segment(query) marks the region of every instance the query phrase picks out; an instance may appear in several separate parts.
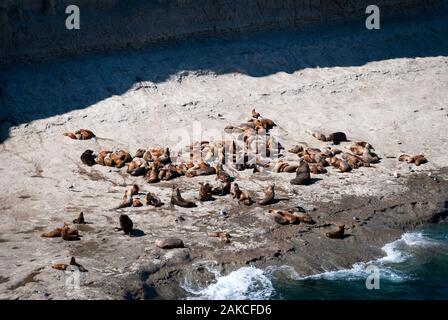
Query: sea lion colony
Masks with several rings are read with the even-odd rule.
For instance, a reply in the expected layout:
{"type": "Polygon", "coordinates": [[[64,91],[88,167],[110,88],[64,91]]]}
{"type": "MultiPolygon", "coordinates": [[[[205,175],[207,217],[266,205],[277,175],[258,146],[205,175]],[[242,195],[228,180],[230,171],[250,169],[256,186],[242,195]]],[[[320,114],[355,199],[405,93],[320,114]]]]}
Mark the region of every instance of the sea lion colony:
{"type": "MultiPolygon", "coordinates": [[[[197,201],[205,202],[215,200],[214,196],[225,196],[229,195],[243,205],[249,206],[255,203],[262,206],[275,204],[275,184],[270,184],[265,189],[263,198],[254,201],[247,190],[241,190],[238,184],[225,170],[223,165],[228,165],[239,171],[250,169],[256,175],[263,169],[275,173],[295,173],[295,177],[289,181],[293,185],[306,185],[312,183],[311,174],[325,174],[331,166],[340,172],[348,172],[363,166],[368,167],[381,161],[371,144],[364,141],[357,141],[345,146],[343,150],[333,147],[314,148],[302,145],[295,145],[287,151],[298,156],[297,161],[291,162],[283,160],[285,148],[270,134],[270,130],[277,126],[271,119],[264,118],[253,108],[251,120],[236,126],[230,125],[225,127],[224,131],[236,139],[216,141],[197,141],[184,148],[188,157],[187,161],[182,160],[182,151],[178,155],[179,161],[173,161],[169,147],[161,148],[138,149],[133,156],[126,150],[101,150],[96,154],[91,150],[86,150],[81,156],[81,162],[88,166],[99,165],[120,168],[127,166],[126,172],[132,176],[142,176],[147,183],[156,183],[170,180],[183,176],[191,178],[206,175],[215,175],[218,184],[214,186],[209,184],[200,183],[197,201]]],[[[311,224],[316,223],[310,215],[302,210],[270,210],[266,213],[274,221],[281,225],[304,223],[311,224]]],[[[134,184],[125,190],[122,203],[115,208],[135,207],[144,205],[138,196],[140,188],[134,184]]],[[[317,131],[305,131],[321,142],[330,142],[334,145],[338,145],[342,142],[349,142],[345,133],[335,132],[327,134],[317,131]]],[[[65,240],[79,240],[78,231],[70,229],[65,223],[64,226],[43,234],[42,237],[61,237],[65,240]]],[[[194,201],[183,198],[180,189],[173,185],[170,205],[188,208],[197,207],[194,201]]],[[[156,240],[156,246],[163,249],[184,248],[182,240],[174,238],[156,240]]],[[[118,217],[120,226],[115,228],[128,235],[132,234],[133,223],[128,215],[122,214],[118,217]]],[[[85,140],[96,136],[91,130],[82,129],[72,133],[63,133],[72,139],[85,140]]],[[[402,155],[398,160],[419,165],[428,161],[423,155],[410,156],[402,155]]],[[[160,207],[165,205],[156,194],[148,192],[145,197],[146,205],[160,207]]],[[[345,239],[344,226],[338,225],[337,231],[325,233],[327,237],[333,239],[345,239]]],[[[224,231],[208,232],[208,237],[215,237],[228,244],[231,236],[224,231]]],[[[84,223],[84,217],[82,213],[73,223],[84,223]]],[[[64,270],[64,266],[54,268],[64,270]]]]}

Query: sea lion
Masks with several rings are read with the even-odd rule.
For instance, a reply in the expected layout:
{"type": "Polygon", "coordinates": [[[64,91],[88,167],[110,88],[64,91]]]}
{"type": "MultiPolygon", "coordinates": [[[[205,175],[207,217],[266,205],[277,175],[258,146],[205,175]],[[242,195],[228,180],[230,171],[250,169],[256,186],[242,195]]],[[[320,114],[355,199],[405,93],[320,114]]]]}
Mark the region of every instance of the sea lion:
{"type": "Polygon", "coordinates": [[[206,183],[205,184],[201,182],[200,184],[199,195],[199,201],[211,201],[215,199],[212,196],[212,188],[210,184],[206,183]]]}
{"type": "Polygon", "coordinates": [[[345,225],[338,225],[338,230],[331,232],[326,233],[326,235],[328,238],[335,239],[343,239],[344,237],[345,225]]]}
{"type": "Polygon", "coordinates": [[[96,137],[94,133],[91,131],[87,129],[81,129],[74,132],[65,132],[64,135],[69,137],[72,139],[83,140],[87,140],[96,137]]]}
{"type": "Polygon", "coordinates": [[[379,162],[379,158],[375,154],[370,151],[373,150],[369,148],[365,148],[362,155],[362,159],[364,163],[369,164],[373,163],[377,163],[379,162]]]}
{"type": "Polygon", "coordinates": [[[185,246],[182,240],[177,238],[169,238],[165,239],[160,239],[155,241],[155,245],[160,248],[163,249],[169,249],[180,248],[184,248],[185,246]]]}
{"type": "Polygon", "coordinates": [[[296,145],[292,147],[287,151],[294,154],[298,154],[298,153],[303,151],[304,150],[303,146],[297,145],[296,145]]]}
{"type": "Polygon", "coordinates": [[[78,230],[74,229],[70,229],[68,225],[65,222],[64,225],[61,229],[61,236],[63,240],[70,241],[79,239],[79,237],[78,230]]]}
{"type": "Polygon", "coordinates": [[[137,150],[134,158],[143,158],[144,155],[146,151],[145,149],[141,149],[141,148],[137,150]]]}
{"type": "Polygon", "coordinates": [[[343,153],[342,156],[343,159],[347,160],[348,163],[352,169],[356,169],[360,167],[365,165],[364,160],[358,156],[350,154],[351,153],[343,153]]]}
{"type": "Polygon", "coordinates": [[[77,267],[80,272],[86,272],[89,271],[85,269],[81,264],[77,263],[74,257],[71,257],[70,264],[70,265],[75,266],[77,267]]]}
{"type": "Polygon", "coordinates": [[[253,108],[251,114],[252,112],[252,118],[257,119],[261,116],[260,113],[256,112],[255,108],[253,108]]]}
{"type": "Polygon", "coordinates": [[[98,154],[95,160],[96,164],[98,164],[104,166],[110,166],[111,162],[110,157],[111,151],[103,150],[101,150],[98,154]]]}
{"type": "Polygon", "coordinates": [[[145,176],[147,174],[147,170],[145,166],[141,166],[137,168],[130,173],[132,177],[133,176],[145,176]]]}
{"type": "Polygon", "coordinates": [[[139,198],[133,198],[132,203],[132,207],[140,207],[144,205],[141,202],[139,198]]]}
{"type": "Polygon", "coordinates": [[[83,152],[80,158],[83,164],[84,164],[88,166],[92,166],[96,164],[94,153],[95,152],[91,150],[87,150],[83,152]]]}
{"type": "Polygon", "coordinates": [[[217,177],[215,177],[223,182],[230,181],[230,175],[226,172],[224,170],[221,163],[218,163],[216,166],[216,171],[217,177]]]}
{"type": "Polygon", "coordinates": [[[216,237],[220,239],[222,241],[226,243],[230,243],[230,234],[225,232],[219,231],[215,232],[209,232],[206,234],[210,237],[216,237]]]}
{"type": "Polygon", "coordinates": [[[118,228],[119,227],[114,228],[118,231],[122,231],[126,234],[124,235],[130,235],[133,228],[133,223],[129,216],[125,214],[121,214],[119,217],[119,221],[120,227],[118,228]]]}
{"type": "Polygon", "coordinates": [[[310,214],[302,212],[300,212],[294,215],[298,218],[298,220],[301,222],[309,224],[314,224],[316,223],[313,219],[310,214]]]}
{"type": "Polygon", "coordinates": [[[352,168],[348,162],[348,161],[344,159],[340,159],[336,157],[331,157],[329,160],[330,165],[334,167],[335,168],[339,169],[340,172],[347,172],[351,170],[352,168]]]}
{"type": "Polygon", "coordinates": [[[126,151],[124,150],[117,150],[119,151],[112,152],[110,155],[111,165],[109,166],[114,166],[118,168],[121,168],[125,166],[125,164],[133,160],[132,159],[131,155],[126,151]]]}
{"type": "Polygon", "coordinates": [[[48,238],[61,237],[61,228],[56,228],[46,233],[44,233],[40,236],[43,237],[48,238]]]}
{"type": "Polygon", "coordinates": [[[272,204],[274,200],[275,196],[275,184],[270,184],[270,185],[266,187],[264,191],[264,195],[263,199],[259,200],[258,203],[260,205],[265,205],[272,204]]]}
{"type": "Polygon", "coordinates": [[[310,181],[310,168],[307,162],[300,158],[299,162],[299,166],[296,171],[296,176],[294,179],[290,180],[290,183],[294,185],[305,185],[309,183],[310,181]]]}
{"type": "Polygon", "coordinates": [[[180,190],[175,186],[174,185],[172,189],[171,204],[186,208],[189,208],[196,207],[196,205],[194,202],[183,199],[181,195],[180,190]]]}
{"type": "Polygon", "coordinates": [[[158,175],[159,177],[158,169],[157,165],[154,163],[151,168],[149,172],[149,175],[145,176],[147,177],[146,182],[149,183],[157,183],[159,180],[158,175]]]}
{"type": "Polygon", "coordinates": [[[322,133],[318,131],[312,131],[308,129],[307,128],[306,133],[307,133],[319,140],[324,142],[328,141],[327,140],[326,136],[322,133]]]}
{"type": "Polygon", "coordinates": [[[80,212],[79,216],[77,217],[79,218],[74,219],[73,222],[75,224],[85,224],[85,222],[83,212],[80,212]]]}
{"type": "Polygon", "coordinates": [[[298,217],[294,214],[290,212],[279,210],[269,210],[268,213],[273,215],[274,221],[283,225],[300,223],[298,217]]]}
{"type": "Polygon", "coordinates": [[[410,156],[406,154],[402,154],[399,158],[399,161],[404,161],[408,163],[413,163],[418,166],[421,164],[426,163],[427,161],[426,157],[424,155],[420,154],[421,155],[410,156]]]}
{"type": "Polygon", "coordinates": [[[69,265],[67,264],[61,263],[57,263],[59,264],[54,264],[50,267],[57,270],[65,270],[67,269],[69,265]]]}
{"type": "Polygon", "coordinates": [[[208,175],[212,175],[217,173],[216,169],[212,167],[204,161],[202,161],[197,165],[196,165],[191,168],[187,170],[186,175],[188,177],[192,177],[208,175]]]}
{"type": "Polygon", "coordinates": [[[236,183],[234,183],[232,188],[231,193],[234,199],[240,199],[240,197],[242,193],[242,191],[240,189],[238,184],[236,183]]]}
{"type": "Polygon", "coordinates": [[[337,145],[341,143],[339,142],[343,142],[347,141],[347,138],[345,133],[343,132],[336,132],[329,134],[326,139],[326,141],[333,141],[333,144],[337,145]]]}
{"type": "Polygon", "coordinates": [[[212,189],[212,195],[223,196],[230,194],[231,188],[231,183],[230,181],[226,181],[219,186],[212,189]]]}
{"type": "Polygon", "coordinates": [[[250,196],[249,193],[244,191],[245,192],[242,192],[239,199],[239,203],[241,203],[247,206],[249,206],[253,204],[254,202],[250,196]]]}
{"type": "Polygon", "coordinates": [[[160,163],[165,164],[171,163],[170,153],[170,149],[167,147],[164,151],[162,155],[157,159],[160,163]]]}
{"type": "Polygon", "coordinates": [[[314,174],[322,174],[327,173],[327,171],[323,165],[315,163],[313,163],[309,165],[310,169],[310,172],[314,174]]]}
{"type": "Polygon", "coordinates": [[[157,207],[159,207],[163,205],[163,203],[160,199],[160,198],[153,194],[154,193],[148,192],[146,196],[146,203],[147,205],[151,205],[157,207]]]}
{"type": "Polygon", "coordinates": [[[285,225],[289,224],[289,221],[284,216],[279,214],[275,214],[274,217],[274,221],[279,224],[281,225],[285,225]]]}

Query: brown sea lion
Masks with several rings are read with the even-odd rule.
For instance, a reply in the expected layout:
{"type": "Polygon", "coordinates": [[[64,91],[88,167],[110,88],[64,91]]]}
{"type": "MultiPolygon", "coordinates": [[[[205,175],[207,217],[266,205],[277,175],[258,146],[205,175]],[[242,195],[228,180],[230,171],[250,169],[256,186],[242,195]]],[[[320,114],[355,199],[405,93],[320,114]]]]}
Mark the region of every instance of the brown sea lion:
{"type": "Polygon", "coordinates": [[[79,218],[74,219],[73,222],[75,224],[85,224],[85,222],[83,212],[80,212],[79,216],[77,217],[79,218]]]}
{"type": "Polygon", "coordinates": [[[57,270],[65,270],[67,269],[69,265],[67,264],[61,263],[57,263],[59,264],[54,264],[50,267],[57,270]]]}
{"type": "Polygon", "coordinates": [[[155,241],[155,245],[160,248],[163,249],[169,249],[180,248],[184,248],[185,246],[182,240],[177,238],[168,238],[164,239],[160,239],[155,241]]]}
{"type": "Polygon", "coordinates": [[[145,149],[141,149],[141,148],[137,150],[135,155],[134,158],[143,158],[144,155],[146,151],[145,149]]]}
{"type": "Polygon", "coordinates": [[[171,163],[170,153],[170,149],[168,148],[166,148],[162,154],[158,159],[159,162],[163,164],[166,164],[171,163]]]}
{"type": "Polygon", "coordinates": [[[303,151],[304,150],[303,146],[297,145],[296,145],[292,147],[287,151],[294,154],[298,154],[298,153],[303,151]]]}
{"type": "Polygon", "coordinates": [[[421,155],[412,156],[405,154],[404,154],[399,157],[399,161],[404,161],[408,163],[413,163],[418,166],[421,164],[428,162],[425,156],[421,154],[421,155]]]}
{"type": "Polygon", "coordinates": [[[211,201],[215,199],[212,196],[212,188],[210,184],[206,183],[205,184],[201,182],[200,184],[199,195],[199,201],[211,201]]]}
{"type": "Polygon", "coordinates": [[[143,206],[143,205],[139,198],[133,198],[132,203],[132,207],[139,207],[143,206]]]}
{"type": "Polygon", "coordinates": [[[105,150],[101,150],[95,160],[96,164],[102,165],[105,166],[110,166],[109,163],[111,161],[110,158],[110,154],[113,152],[105,150]]]}
{"type": "Polygon", "coordinates": [[[219,186],[212,189],[212,194],[215,195],[220,196],[224,196],[228,194],[230,194],[231,188],[231,183],[230,181],[226,181],[219,186]]]}
{"type": "Polygon", "coordinates": [[[48,238],[61,237],[61,228],[56,228],[46,233],[44,233],[40,236],[43,237],[48,238]]]}
{"type": "Polygon", "coordinates": [[[299,162],[299,166],[296,171],[296,176],[294,179],[290,180],[290,183],[294,185],[305,185],[309,183],[310,181],[310,168],[307,162],[300,158],[299,162]]]}
{"type": "Polygon", "coordinates": [[[226,172],[224,170],[221,163],[219,163],[216,165],[216,169],[217,179],[221,180],[223,182],[230,181],[231,179],[230,175],[226,172]]]}
{"type": "Polygon", "coordinates": [[[310,169],[310,172],[314,174],[322,174],[327,173],[327,171],[324,166],[316,163],[313,163],[309,165],[310,169]]]}
{"type": "Polygon", "coordinates": [[[153,194],[154,193],[148,192],[146,196],[146,203],[147,205],[151,205],[157,207],[159,207],[163,205],[163,203],[160,199],[160,198],[153,194]]]}
{"type": "Polygon", "coordinates": [[[255,108],[253,108],[251,114],[252,112],[252,118],[257,119],[261,116],[260,113],[256,112],[255,108]]]}
{"type": "Polygon", "coordinates": [[[196,207],[196,205],[194,202],[183,199],[181,195],[180,190],[175,186],[173,186],[171,200],[171,204],[176,205],[182,207],[189,208],[196,207]]]}
{"type": "Polygon", "coordinates": [[[68,225],[64,223],[64,225],[61,229],[61,236],[63,240],[71,241],[74,240],[78,240],[79,238],[78,230],[74,229],[70,229],[68,225]]]}
{"type": "Polygon", "coordinates": [[[328,238],[337,239],[343,239],[344,237],[345,225],[338,225],[338,230],[331,232],[326,233],[326,235],[328,238]]]}
{"type": "Polygon", "coordinates": [[[130,235],[133,229],[133,223],[129,216],[125,214],[121,214],[119,217],[119,223],[120,227],[118,228],[114,228],[118,231],[122,231],[126,234],[124,235],[130,235]]]}
{"type": "Polygon", "coordinates": [[[92,166],[96,164],[94,153],[92,150],[87,150],[83,152],[80,158],[83,164],[87,165],[88,166],[92,166]]]}
{"type": "Polygon", "coordinates": [[[83,140],[87,140],[96,137],[94,133],[91,131],[87,129],[81,129],[74,132],[65,132],[64,135],[69,137],[72,139],[83,140]]]}
{"type": "Polygon", "coordinates": [[[225,232],[219,231],[215,232],[209,232],[206,234],[210,237],[216,237],[220,239],[222,241],[226,243],[230,243],[230,234],[225,232]]]}
{"type": "Polygon", "coordinates": [[[127,151],[123,150],[119,150],[114,152],[113,151],[110,155],[110,158],[112,162],[111,165],[112,166],[116,166],[114,167],[120,168],[124,167],[126,163],[132,161],[132,157],[131,156],[127,151]]]}
{"type": "Polygon", "coordinates": [[[241,203],[247,206],[249,206],[253,204],[254,202],[250,196],[248,192],[243,191],[240,196],[239,201],[239,203],[241,203]]]}
{"type": "Polygon", "coordinates": [[[149,172],[146,177],[147,177],[146,182],[149,183],[155,183],[159,182],[159,177],[158,179],[159,174],[157,165],[153,164],[149,172]]]}
{"type": "Polygon", "coordinates": [[[78,138],[74,132],[66,132],[64,133],[63,134],[63,135],[75,140],[79,139],[78,138]]]}
{"type": "Polygon", "coordinates": [[[270,184],[270,185],[266,187],[264,191],[264,195],[263,199],[259,200],[258,203],[260,205],[266,205],[271,204],[274,202],[275,194],[275,184],[270,184]]]}
{"type": "Polygon", "coordinates": [[[370,151],[373,149],[365,148],[362,155],[362,159],[364,163],[369,164],[373,163],[377,163],[379,162],[379,158],[373,153],[370,151]]]}
{"type": "Polygon", "coordinates": [[[362,166],[364,166],[364,162],[363,159],[358,156],[350,154],[351,153],[343,153],[341,157],[346,160],[352,169],[356,169],[362,166]]]}
{"type": "Polygon", "coordinates": [[[310,224],[314,224],[315,222],[309,213],[300,212],[295,214],[299,221],[305,223],[310,224]]]}
{"type": "Polygon", "coordinates": [[[272,215],[275,222],[276,222],[283,225],[300,223],[299,222],[299,220],[297,216],[290,212],[279,210],[269,210],[268,213],[272,215]]]}
{"type": "Polygon", "coordinates": [[[312,131],[307,129],[306,132],[307,133],[319,140],[324,142],[328,140],[327,139],[326,136],[322,133],[318,131],[312,131]]]}
{"type": "Polygon", "coordinates": [[[240,189],[238,184],[236,183],[234,183],[232,187],[231,194],[232,195],[234,199],[240,199],[240,197],[242,193],[242,191],[240,189]]]}

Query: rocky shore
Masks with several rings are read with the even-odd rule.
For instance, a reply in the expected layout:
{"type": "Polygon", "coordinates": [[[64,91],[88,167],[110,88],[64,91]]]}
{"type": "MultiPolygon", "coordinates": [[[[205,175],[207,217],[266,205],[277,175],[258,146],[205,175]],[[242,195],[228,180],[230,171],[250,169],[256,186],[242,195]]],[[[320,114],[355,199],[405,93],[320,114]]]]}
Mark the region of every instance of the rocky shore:
{"type": "Polygon", "coordinates": [[[274,265],[289,265],[301,276],[349,267],[355,262],[366,261],[383,256],[382,246],[421,224],[442,221],[448,213],[448,179],[447,158],[448,96],[447,21],[435,18],[412,23],[399,21],[388,26],[387,32],[374,35],[343,27],[319,32],[321,41],[313,44],[314,35],[289,32],[272,32],[217,42],[212,40],[142,51],[96,55],[5,69],[1,75],[2,99],[0,161],[0,216],[0,299],[159,299],[182,298],[191,295],[182,288],[187,281],[201,288],[215,279],[205,266],[211,263],[224,274],[250,264],[262,269],[274,265]],[[197,197],[200,182],[215,183],[215,176],[185,177],[148,185],[142,177],[131,177],[124,170],[97,165],[90,167],[81,163],[80,156],[87,148],[96,151],[121,148],[135,153],[139,147],[174,146],[182,135],[191,136],[199,129],[205,139],[210,128],[222,130],[229,124],[245,122],[253,107],[279,125],[273,131],[287,149],[297,144],[320,148],[331,144],[317,140],[306,133],[307,129],[329,132],[343,131],[351,141],[364,140],[372,143],[381,159],[380,163],[343,173],[331,169],[325,175],[312,175],[314,183],[306,186],[290,185],[294,172],[254,176],[251,170],[237,171],[225,167],[240,186],[256,199],[262,198],[262,189],[275,182],[278,202],[267,206],[245,206],[228,196],[190,208],[169,207],[171,187],[177,184],[186,200],[197,197]],[[153,192],[167,205],[157,208],[149,206],[113,209],[120,203],[125,189],[135,183],[142,193],[153,192]],[[302,206],[317,224],[278,225],[266,215],[267,210],[292,208],[302,206]],[[80,240],[44,239],[41,234],[76,218],[82,210],[88,224],[73,226],[80,233],[80,240]],[[80,274],[79,287],[73,288],[68,281],[73,273],[50,268],[53,263],[68,263],[72,256],[89,271],[80,274]],[[122,212],[130,216],[138,233],[131,238],[113,230],[122,212]],[[80,128],[91,128],[98,138],[84,141],[70,139],[62,134],[80,128]],[[168,237],[181,238],[186,248],[166,250],[155,247],[156,240],[168,237]],[[428,163],[419,166],[397,161],[402,153],[426,155],[428,163]],[[343,239],[330,239],[325,236],[337,224],[345,224],[348,236],[343,239]],[[224,230],[232,236],[229,244],[212,237],[206,233],[224,230]]]}

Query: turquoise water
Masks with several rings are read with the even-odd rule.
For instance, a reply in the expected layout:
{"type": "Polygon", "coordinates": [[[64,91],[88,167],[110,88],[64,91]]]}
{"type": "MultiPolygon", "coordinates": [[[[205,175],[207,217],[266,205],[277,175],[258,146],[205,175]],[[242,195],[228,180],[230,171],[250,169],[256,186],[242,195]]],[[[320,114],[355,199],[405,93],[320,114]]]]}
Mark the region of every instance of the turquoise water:
{"type": "Polygon", "coordinates": [[[197,288],[193,289],[187,284],[183,285],[185,289],[191,293],[191,298],[210,299],[348,299],[448,299],[448,223],[435,224],[403,235],[402,238],[383,247],[384,257],[367,263],[357,263],[350,269],[328,272],[306,277],[302,277],[292,268],[288,266],[273,266],[263,270],[252,267],[244,267],[226,275],[221,275],[209,264],[208,269],[215,273],[216,281],[206,288],[197,288]],[[365,284],[367,276],[371,275],[365,268],[370,265],[376,265],[379,269],[379,289],[367,289],[365,284]]]}

